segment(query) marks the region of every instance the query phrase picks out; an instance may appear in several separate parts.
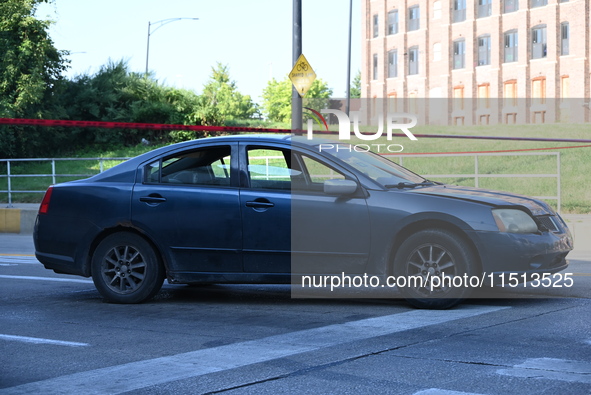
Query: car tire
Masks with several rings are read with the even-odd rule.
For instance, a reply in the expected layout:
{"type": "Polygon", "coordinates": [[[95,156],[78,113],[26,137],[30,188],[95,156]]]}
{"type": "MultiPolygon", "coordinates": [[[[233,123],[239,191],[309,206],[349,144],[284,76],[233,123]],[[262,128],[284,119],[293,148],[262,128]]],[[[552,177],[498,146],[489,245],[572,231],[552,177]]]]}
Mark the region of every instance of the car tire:
{"type": "Polygon", "coordinates": [[[395,256],[393,273],[398,279],[397,284],[401,285],[401,276],[406,282],[406,286],[399,286],[398,288],[404,298],[415,307],[430,309],[446,309],[454,306],[469,296],[472,290],[469,281],[465,281],[465,274],[469,278],[478,274],[475,255],[469,245],[461,238],[454,233],[443,229],[431,229],[420,231],[411,235],[402,243],[395,256]],[[457,276],[462,277],[461,285],[459,280],[457,276]],[[438,281],[432,277],[440,277],[438,281]],[[455,277],[455,282],[451,281],[455,277]]]}
{"type": "Polygon", "coordinates": [[[159,291],[163,284],[165,271],[162,263],[151,244],[139,235],[128,232],[121,232],[107,236],[97,247],[92,257],[91,268],[93,281],[98,291],[108,302],[129,304],[143,302],[151,298],[159,291]]]}

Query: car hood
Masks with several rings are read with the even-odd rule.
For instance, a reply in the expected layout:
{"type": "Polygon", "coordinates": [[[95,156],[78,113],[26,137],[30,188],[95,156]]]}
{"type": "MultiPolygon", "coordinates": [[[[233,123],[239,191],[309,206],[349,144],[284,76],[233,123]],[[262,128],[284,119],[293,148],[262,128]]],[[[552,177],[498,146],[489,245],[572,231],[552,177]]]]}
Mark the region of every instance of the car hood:
{"type": "Polygon", "coordinates": [[[496,207],[514,205],[525,207],[534,215],[554,214],[554,210],[544,202],[530,197],[509,193],[484,189],[449,185],[438,185],[428,187],[411,189],[407,191],[414,193],[426,195],[431,195],[468,201],[482,203],[496,207]]]}

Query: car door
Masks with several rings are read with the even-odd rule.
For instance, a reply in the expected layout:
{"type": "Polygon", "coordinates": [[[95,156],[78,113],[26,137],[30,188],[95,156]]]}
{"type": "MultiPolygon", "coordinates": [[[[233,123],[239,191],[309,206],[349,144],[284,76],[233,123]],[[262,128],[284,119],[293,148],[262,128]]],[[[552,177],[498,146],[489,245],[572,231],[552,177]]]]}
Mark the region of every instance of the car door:
{"type": "Polygon", "coordinates": [[[322,160],[317,155],[280,145],[252,145],[242,144],[240,151],[242,180],[240,194],[242,211],[244,272],[289,273],[362,273],[368,258],[370,245],[369,215],[365,198],[361,192],[348,196],[331,196],[324,193],[323,182],[329,179],[356,179],[352,174],[322,160]]]}
{"type": "Polygon", "coordinates": [[[178,278],[182,278],[184,273],[242,272],[242,263],[240,252],[242,245],[242,233],[238,184],[237,183],[237,144],[227,143],[195,148],[162,157],[144,165],[142,169],[143,177],[142,182],[135,185],[132,196],[132,222],[156,240],[169,259],[169,270],[178,278]]]}

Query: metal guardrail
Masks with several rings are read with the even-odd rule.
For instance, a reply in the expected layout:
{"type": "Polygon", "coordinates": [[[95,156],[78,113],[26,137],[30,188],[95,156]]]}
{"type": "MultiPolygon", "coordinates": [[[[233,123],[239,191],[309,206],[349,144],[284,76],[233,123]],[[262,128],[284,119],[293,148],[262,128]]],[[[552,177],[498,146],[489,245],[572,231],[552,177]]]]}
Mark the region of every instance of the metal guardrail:
{"type": "Polygon", "coordinates": [[[557,178],[557,194],[554,196],[532,196],[534,198],[557,201],[557,212],[561,212],[561,161],[560,152],[513,152],[511,153],[478,153],[444,154],[417,154],[407,155],[385,154],[382,156],[391,157],[395,157],[399,159],[399,164],[404,167],[404,158],[429,157],[474,157],[474,173],[460,174],[420,174],[427,179],[435,178],[474,178],[475,182],[475,187],[479,188],[479,180],[482,178],[557,178]],[[544,174],[530,173],[508,174],[484,174],[479,172],[479,157],[486,156],[556,156],[556,173],[544,174]]]}
{"type": "MultiPolygon", "coordinates": [[[[554,196],[532,196],[539,199],[552,200],[557,200],[557,211],[560,212],[561,208],[561,162],[560,152],[551,152],[547,153],[533,152],[523,152],[515,153],[475,153],[453,154],[418,154],[408,155],[386,154],[382,156],[398,158],[399,164],[404,165],[404,158],[431,157],[464,157],[466,156],[474,158],[474,172],[462,174],[421,174],[427,178],[474,178],[475,182],[475,187],[479,187],[479,180],[483,178],[557,178],[557,194],[554,196]],[[533,174],[529,173],[517,174],[493,174],[481,173],[479,167],[479,157],[486,156],[556,156],[556,173],[542,174],[533,174]]],[[[0,193],[8,193],[8,207],[12,207],[12,194],[17,193],[44,193],[46,190],[12,190],[11,178],[30,177],[52,177],[52,184],[56,184],[56,177],[78,177],[83,178],[92,176],[94,174],[56,174],[56,161],[99,161],[99,172],[104,172],[104,161],[124,161],[131,158],[125,157],[117,157],[115,158],[46,158],[24,159],[0,159],[0,163],[6,162],[7,174],[0,174],[0,178],[7,178],[7,190],[0,190],[0,193]],[[51,174],[11,174],[11,162],[33,162],[50,161],[52,170],[51,174]]],[[[266,167],[269,167],[269,160],[276,157],[259,157],[256,159],[265,159],[266,167]]],[[[267,174],[266,177],[273,177],[267,174]]]]}
{"type": "Polygon", "coordinates": [[[99,173],[104,172],[104,161],[124,161],[130,159],[129,157],[115,157],[113,158],[42,158],[20,159],[0,159],[0,163],[6,163],[6,174],[0,174],[0,178],[7,178],[7,190],[0,190],[0,193],[8,193],[8,208],[12,207],[12,194],[17,193],[45,193],[45,190],[13,190],[11,180],[15,178],[47,177],[51,177],[52,181],[51,184],[55,184],[57,177],[74,177],[85,178],[96,174],[56,174],[56,161],[99,161],[99,173]],[[11,174],[11,162],[51,162],[51,174],[11,174]]]}

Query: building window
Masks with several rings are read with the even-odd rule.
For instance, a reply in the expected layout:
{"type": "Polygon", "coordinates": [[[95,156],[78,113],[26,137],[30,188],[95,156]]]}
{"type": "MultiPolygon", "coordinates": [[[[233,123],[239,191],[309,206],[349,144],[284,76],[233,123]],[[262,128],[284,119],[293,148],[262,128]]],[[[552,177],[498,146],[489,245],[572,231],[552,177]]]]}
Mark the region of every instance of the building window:
{"type": "Polygon", "coordinates": [[[478,98],[478,108],[483,109],[489,108],[490,106],[489,97],[490,99],[490,84],[487,83],[485,84],[478,85],[478,92],[477,90],[478,98]]]}
{"type": "Polygon", "coordinates": [[[504,0],[504,5],[503,12],[505,13],[509,13],[514,12],[519,10],[519,0],[504,0]]]}
{"type": "Polygon", "coordinates": [[[379,55],[375,54],[373,56],[373,80],[377,80],[378,78],[378,56],[379,55]]]}
{"type": "Polygon", "coordinates": [[[547,40],[546,25],[540,25],[532,28],[532,53],[531,58],[534,59],[545,58],[547,55],[547,40]]]}
{"type": "Polygon", "coordinates": [[[454,110],[463,110],[464,108],[464,87],[462,86],[457,86],[453,88],[453,96],[454,100],[453,105],[454,110]]]}
{"type": "Polygon", "coordinates": [[[530,8],[533,8],[540,7],[544,6],[548,4],[548,1],[546,0],[530,0],[530,8]]]}
{"type": "Polygon", "coordinates": [[[569,27],[569,23],[564,21],[561,25],[561,55],[569,55],[569,38],[570,34],[569,27]]]}
{"type": "Polygon", "coordinates": [[[398,112],[397,94],[396,91],[395,91],[388,93],[388,103],[387,107],[388,109],[388,113],[394,113],[398,112]]]}
{"type": "Polygon", "coordinates": [[[398,33],[398,24],[399,20],[398,15],[398,10],[393,10],[388,13],[388,34],[390,35],[398,33]]]}
{"type": "Polygon", "coordinates": [[[379,19],[377,14],[373,15],[373,36],[374,38],[378,37],[379,33],[379,19]]]}
{"type": "Polygon", "coordinates": [[[561,79],[561,101],[565,101],[563,100],[566,99],[570,98],[570,87],[569,76],[562,76],[561,79]]]}
{"type": "Polygon", "coordinates": [[[465,67],[465,41],[464,39],[460,39],[453,42],[454,57],[453,60],[453,69],[461,69],[465,67]]]}
{"type": "Polygon", "coordinates": [[[491,39],[490,35],[485,35],[478,37],[478,66],[485,65],[490,65],[491,51],[491,39]]]}
{"type": "Polygon", "coordinates": [[[416,91],[411,91],[410,93],[409,91],[408,106],[408,112],[411,114],[418,114],[417,107],[418,96],[418,92],[416,91]]]}
{"type": "Polygon", "coordinates": [[[478,0],[478,18],[482,18],[487,17],[491,15],[492,7],[492,0],[478,0]]]}
{"type": "Polygon", "coordinates": [[[392,50],[388,51],[388,78],[392,78],[397,77],[397,50],[392,50]]]}
{"type": "Polygon", "coordinates": [[[408,31],[414,31],[419,29],[420,27],[420,10],[418,4],[417,6],[413,6],[409,8],[408,29],[408,31]]]}
{"type": "Polygon", "coordinates": [[[418,47],[411,47],[408,52],[408,67],[409,65],[408,74],[411,75],[415,75],[419,73],[419,52],[418,47]]]}
{"type": "Polygon", "coordinates": [[[541,77],[532,80],[532,94],[533,104],[544,104],[546,97],[546,81],[545,77],[541,77]]]}
{"type": "Polygon", "coordinates": [[[442,14],[441,13],[441,2],[440,0],[436,0],[433,4],[433,19],[440,19],[442,14]]]}
{"type": "Polygon", "coordinates": [[[452,21],[453,23],[465,21],[466,19],[466,0],[454,0],[453,3],[452,21]]]}
{"type": "Polygon", "coordinates": [[[441,59],[441,43],[434,43],[433,46],[433,61],[440,61],[441,59]]]}
{"type": "Polygon", "coordinates": [[[517,105],[517,81],[515,80],[511,80],[504,83],[504,105],[507,107],[513,107],[517,105]]]}
{"type": "Polygon", "coordinates": [[[518,60],[518,37],[517,30],[512,30],[504,33],[504,63],[515,62],[518,60]]]}

